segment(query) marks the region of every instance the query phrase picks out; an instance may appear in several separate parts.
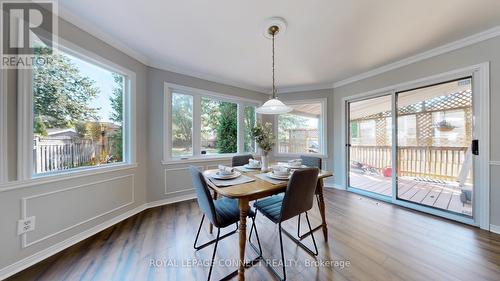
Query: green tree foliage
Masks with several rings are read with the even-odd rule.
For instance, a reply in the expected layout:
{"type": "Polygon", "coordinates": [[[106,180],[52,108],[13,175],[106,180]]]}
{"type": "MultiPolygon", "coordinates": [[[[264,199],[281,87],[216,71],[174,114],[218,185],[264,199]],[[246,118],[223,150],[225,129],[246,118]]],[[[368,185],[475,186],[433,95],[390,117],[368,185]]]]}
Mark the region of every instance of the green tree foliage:
{"type": "Polygon", "coordinates": [[[237,152],[237,104],[226,102],[220,102],[219,109],[220,114],[217,119],[218,119],[218,125],[216,131],[217,138],[216,147],[220,153],[233,153],[237,152]]]}
{"type": "Polygon", "coordinates": [[[251,134],[251,130],[255,125],[256,120],[255,111],[255,107],[251,106],[245,106],[244,111],[244,126],[245,130],[244,139],[244,151],[247,152],[255,152],[255,149],[254,140],[251,134]]]}
{"type": "Polygon", "coordinates": [[[285,140],[289,137],[287,131],[293,129],[299,129],[307,127],[308,119],[304,117],[299,116],[290,114],[282,114],[284,115],[279,115],[279,121],[278,119],[279,127],[278,138],[281,140],[285,140]]]}
{"type": "Polygon", "coordinates": [[[111,145],[111,152],[113,156],[115,161],[121,161],[123,157],[123,102],[124,76],[114,73],[113,74],[113,78],[115,83],[112,96],[110,98],[111,106],[113,110],[111,113],[110,119],[120,126],[118,130],[114,132],[110,135],[111,145]]]}
{"type": "Polygon", "coordinates": [[[192,143],[192,124],[193,120],[192,117],[193,101],[191,96],[178,94],[174,94],[172,97],[172,130],[174,145],[183,145],[192,143]]]}
{"type": "Polygon", "coordinates": [[[219,102],[215,100],[203,97],[201,99],[201,133],[202,139],[206,140],[213,136],[217,127],[219,123],[219,117],[220,113],[219,108],[219,102]]]}
{"type": "MultiPolygon", "coordinates": [[[[95,85],[94,81],[82,75],[77,67],[71,62],[69,57],[55,52],[51,57],[47,64],[39,65],[34,63],[33,76],[33,83],[34,115],[37,117],[34,126],[36,134],[44,134],[42,123],[47,128],[66,128],[74,126],[77,122],[97,120],[97,110],[89,105],[89,102],[98,95],[99,90],[95,85]]],[[[47,54],[48,48],[37,48],[34,55],[41,56],[47,54]]]]}

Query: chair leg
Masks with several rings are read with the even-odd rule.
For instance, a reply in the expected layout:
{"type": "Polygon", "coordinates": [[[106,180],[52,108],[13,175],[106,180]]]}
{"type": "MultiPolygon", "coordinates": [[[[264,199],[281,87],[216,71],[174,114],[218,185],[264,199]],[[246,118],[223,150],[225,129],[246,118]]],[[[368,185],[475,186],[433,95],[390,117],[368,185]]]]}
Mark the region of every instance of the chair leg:
{"type": "MultiPolygon", "coordinates": [[[[199,235],[201,231],[202,226],[204,221],[205,215],[203,215],[200,224],[195,240],[194,244],[194,248],[195,250],[199,250],[208,246],[216,242],[217,239],[212,240],[201,245],[197,246],[197,242],[199,238],[199,235]]],[[[239,228],[237,222],[236,224],[236,229],[220,237],[220,241],[221,240],[237,232],[239,228]]]]}
{"type": "Polygon", "coordinates": [[[305,211],[306,219],[308,224],[309,230],[311,234],[311,238],[312,238],[315,249],[315,253],[314,253],[317,257],[318,253],[318,250],[316,242],[314,237],[313,230],[312,230],[310,222],[308,217],[308,213],[306,212],[305,211]]]}
{"type": "Polygon", "coordinates": [[[216,239],[211,261],[210,266],[209,272],[208,276],[207,281],[209,281],[211,276],[212,271],[215,258],[217,248],[220,236],[220,228],[218,228],[217,238],[216,239]]]}
{"type": "Polygon", "coordinates": [[[282,281],[286,280],[286,270],[285,265],[284,252],[283,247],[282,230],[281,223],[279,223],[279,231],[280,245],[281,255],[282,263],[283,277],[282,281]]]}
{"type": "Polygon", "coordinates": [[[298,215],[298,220],[297,233],[297,237],[301,238],[299,237],[301,237],[300,232],[300,226],[301,218],[301,214],[298,215]]]}
{"type": "Polygon", "coordinates": [[[259,256],[255,259],[259,259],[262,258],[262,250],[260,241],[257,230],[256,225],[256,219],[257,211],[255,215],[255,216],[252,220],[252,225],[250,233],[248,240],[249,244],[258,255],[259,256]],[[255,232],[258,245],[258,250],[252,242],[251,240],[252,232],[253,229],[255,229],[255,232]]]}
{"type": "Polygon", "coordinates": [[[197,232],[197,233],[194,243],[194,249],[197,249],[197,246],[196,246],[199,236],[202,226],[204,221],[205,215],[203,215],[200,223],[199,228],[197,232]]]}
{"type": "MultiPolygon", "coordinates": [[[[312,229],[312,231],[307,232],[301,235],[300,234],[300,214],[299,217],[298,231],[297,231],[299,239],[301,240],[305,238],[310,235],[311,235],[311,233],[320,229],[322,229],[322,225],[321,224],[318,226],[312,229]]],[[[315,195],[318,207],[319,209],[320,204],[319,195],[315,195]]]]}

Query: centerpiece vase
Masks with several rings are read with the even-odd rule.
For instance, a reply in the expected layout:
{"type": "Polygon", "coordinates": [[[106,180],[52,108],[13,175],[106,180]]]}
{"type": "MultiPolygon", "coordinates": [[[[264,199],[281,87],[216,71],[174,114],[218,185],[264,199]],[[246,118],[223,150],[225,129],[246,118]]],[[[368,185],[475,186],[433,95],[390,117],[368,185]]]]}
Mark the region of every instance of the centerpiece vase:
{"type": "Polygon", "coordinates": [[[269,167],[268,168],[269,163],[268,161],[268,157],[267,153],[262,153],[261,158],[261,171],[264,172],[268,171],[269,167]]]}

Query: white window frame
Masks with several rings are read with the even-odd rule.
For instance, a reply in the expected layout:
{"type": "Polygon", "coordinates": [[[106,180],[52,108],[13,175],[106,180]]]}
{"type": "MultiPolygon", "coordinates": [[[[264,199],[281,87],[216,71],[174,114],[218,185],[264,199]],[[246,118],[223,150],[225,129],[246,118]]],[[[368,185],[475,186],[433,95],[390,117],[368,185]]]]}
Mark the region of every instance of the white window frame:
{"type": "Polygon", "coordinates": [[[58,43],[57,50],[97,66],[124,76],[124,118],[122,126],[123,132],[123,139],[124,157],[122,162],[118,163],[105,164],[96,166],[81,167],[67,170],[50,172],[36,175],[33,172],[33,155],[32,151],[33,145],[33,99],[32,78],[33,74],[31,69],[22,69],[18,70],[18,153],[17,181],[21,181],[56,176],[74,176],[81,173],[94,173],[98,170],[108,170],[125,169],[136,167],[136,73],[98,55],[61,38],[58,38],[58,43]]]}
{"type": "MultiPolygon", "coordinates": [[[[163,116],[163,159],[162,164],[184,163],[195,162],[202,160],[209,160],[228,159],[236,155],[246,154],[250,153],[254,154],[256,152],[244,152],[244,145],[243,141],[244,133],[243,127],[244,106],[252,106],[257,107],[261,105],[261,102],[256,100],[222,94],[210,91],[164,82],[164,89],[163,116]],[[216,100],[238,104],[237,114],[238,118],[238,132],[237,153],[229,153],[210,155],[201,155],[201,110],[200,106],[202,97],[210,98],[216,100]],[[171,157],[172,141],[172,122],[171,118],[172,110],[172,93],[188,95],[193,97],[193,130],[192,139],[193,155],[184,157],[171,157]]],[[[256,114],[256,120],[261,119],[256,114]]]]}
{"type": "Polygon", "coordinates": [[[278,134],[279,128],[278,119],[279,115],[274,115],[274,132],[276,139],[276,143],[274,151],[274,156],[287,158],[292,157],[296,158],[302,155],[307,155],[314,156],[322,158],[328,158],[327,122],[327,98],[320,98],[316,99],[305,99],[301,100],[285,101],[286,105],[295,105],[317,103],[321,103],[321,115],[319,119],[319,123],[318,127],[319,131],[319,139],[320,153],[279,153],[279,143],[278,134]]]}

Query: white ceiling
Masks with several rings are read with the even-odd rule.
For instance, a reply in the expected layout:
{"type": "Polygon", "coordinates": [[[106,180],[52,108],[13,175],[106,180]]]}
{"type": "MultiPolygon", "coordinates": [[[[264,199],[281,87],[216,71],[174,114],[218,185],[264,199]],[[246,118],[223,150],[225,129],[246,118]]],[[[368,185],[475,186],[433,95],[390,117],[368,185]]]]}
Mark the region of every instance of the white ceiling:
{"type": "Polygon", "coordinates": [[[288,23],[286,33],[277,40],[276,60],[278,90],[300,86],[324,86],[462,38],[496,26],[500,25],[500,0],[494,0],[336,0],[310,0],[306,1],[272,0],[237,1],[231,0],[185,0],[181,1],[165,0],[138,1],[134,0],[60,0],[61,15],[85,29],[98,30],[98,35],[113,38],[113,43],[127,47],[131,53],[140,54],[149,65],[182,73],[262,91],[269,91],[271,82],[271,42],[263,36],[263,25],[267,18],[277,16],[285,18],[288,23]]]}

